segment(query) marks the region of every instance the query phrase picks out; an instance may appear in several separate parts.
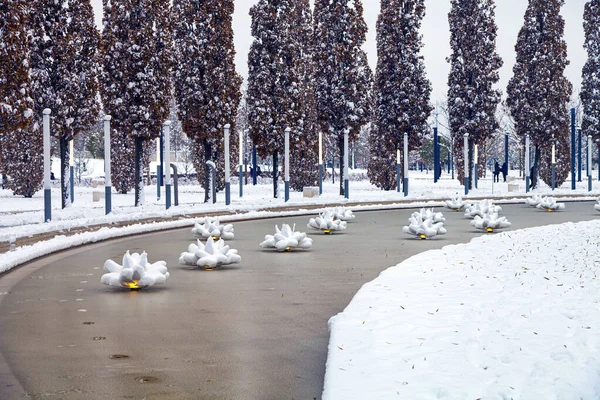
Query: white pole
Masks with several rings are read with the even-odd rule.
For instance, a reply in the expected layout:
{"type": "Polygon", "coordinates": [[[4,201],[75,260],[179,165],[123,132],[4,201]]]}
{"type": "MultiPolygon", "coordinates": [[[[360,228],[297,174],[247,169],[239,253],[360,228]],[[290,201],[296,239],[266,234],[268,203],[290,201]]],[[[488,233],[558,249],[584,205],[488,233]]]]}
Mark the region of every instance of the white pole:
{"type": "Polygon", "coordinates": [[[322,165],[323,163],[323,151],[322,136],[322,132],[319,132],[319,165],[322,165]]]}
{"type": "Polygon", "coordinates": [[[71,139],[70,142],[70,153],[69,164],[70,166],[74,166],[74,139],[71,139]]]}
{"type": "Polygon", "coordinates": [[[230,124],[226,124],[224,127],[224,136],[225,158],[225,181],[226,183],[230,182],[230,128],[230,124]]]}
{"type": "Polygon", "coordinates": [[[409,169],[409,146],[408,141],[409,141],[407,132],[405,132],[403,137],[404,141],[403,140],[404,170],[404,176],[403,180],[404,196],[408,196],[409,169]]]}
{"type": "Polygon", "coordinates": [[[463,137],[464,142],[463,142],[464,172],[464,177],[465,195],[467,195],[469,190],[469,158],[468,154],[469,150],[469,142],[468,144],[469,134],[465,133],[463,137]]]}
{"type": "Polygon", "coordinates": [[[289,127],[285,129],[285,167],[284,165],[285,171],[285,181],[289,183],[290,177],[290,173],[289,169],[290,161],[290,134],[291,130],[289,127]]]}
{"type": "Polygon", "coordinates": [[[474,146],[474,164],[478,164],[478,146],[476,143],[474,146]]]}
{"type": "Polygon", "coordinates": [[[400,151],[399,147],[397,150],[397,164],[401,164],[400,151]]]}
{"type": "Polygon", "coordinates": [[[529,192],[531,177],[532,179],[530,168],[530,136],[526,134],[525,153],[525,166],[526,188],[526,192],[529,192]]]}
{"type": "Polygon", "coordinates": [[[111,115],[105,115],[104,120],[104,137],[105,159],[105,213],[108,214],[111,212],[111,185],[112,187],[111,178],[111,148],[110,133],[111,115]]]}
{"type": "Polygon", "coordinates": [[[163,162],[165,166],[165,174],[166,184],[170,185],[171,181],[170,156],[170,131],[171,121],[168,120],[163,123],[164,145],[164,157],[163,162]]]}
{"type": "Polygon", "coordinates": [[[43,110],[43,136],[44,176],[44,189],[51,189],[51,169],[50,146],[50,120],[51,110],[47,108],[43,110]]]}
{"type": "Polygon", "coordinates": [[[344,186],[345,190],[344,191],[345,198],[349,198],[349,185],[348,164],[349,159],[348,155],[348,151],[349,131],[347,128],[344,133],[344,186]]]}
{"type": "Polygon", "coordinates": [[[552,158],[551,163],[554,164],[556,163],[556,146],[554,143],[552,146],[552,158]]]}
{"type": "Polygon", "coordinates": [[[243,167],[243,147],[244,149],[243,142],[243,131],[240,130],[239,133],[239,166],[242,167],[243,167]]]}
{"type": "Polygon", "coordinates": [[[592,136],[588,134],[587,154],[587,174],[590,178],[592,174],[592,136]]]}

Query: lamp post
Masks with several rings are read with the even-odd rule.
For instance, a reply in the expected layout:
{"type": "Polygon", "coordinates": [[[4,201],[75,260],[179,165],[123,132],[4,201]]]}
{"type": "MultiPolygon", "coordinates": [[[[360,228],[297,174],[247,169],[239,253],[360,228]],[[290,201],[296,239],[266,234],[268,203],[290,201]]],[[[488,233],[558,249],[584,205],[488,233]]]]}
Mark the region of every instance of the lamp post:
{"type": "Polygon", "coordinates": [[[70,144],[70,155],[69,160],[70,180],[70,197],[71,203],[74,203],[74,139],[71,139],[70,144]]]}
{"type": "Polygon", "coordinates": [[[166,209],[169,209],[171,206],[171,174],[170,151],[170,129],[171,121],[168,120],[163,123],[164,147],[164,157],[163,161],[165,176],[165,189],[166,209]]]}
{"type": "Polygon", "coordinates": [[[525,147],[525,164],[526,188],[526,192],[529,192],[530,186],[531,175],[530,166],[530,136],[526,134],[525,147]]]}
{"type": "Polygon", "coordinates": [[[322,136],[322,132],[319,132],[318,142],[319,148],[319,155],[318,153],[319,158],[318,163],[319,195],[322,195],[323,189],[323,151],[322,136]]]}
{"type": "Polygon", "coordinates": [[[110,214],[112,206],[111,197],[112,186],[111,179],[111,151],[110,144],[111,146],[110,137],[110,127],[111,115],[105,115],[104,120],[104,138],[105,160],[105,214],[110,214]]]}
{"type": "Polygon", "coordinates": [[[224,140],[225,176],[225,198],[226,205],[230,205],[231,201],[230,184],[230,124],[226,124],[224,127],[224,140]]]}
{"type": "Polygon", "coordinates": [[[284,201],[287,202],[289,201],[290,179],[290,136],[291,128],[287,127],[285,130],[285,141],[284,145],[285,149],[285,162],[284,166],[285,170],[284,181],[284,186],[285,194],[284,201]]]}
{"type": "Polygon", "coordinates": [[[468,144],[469,134],[465,133],[463,137],[464,142],[463,145],[464,167],[464,181],[465,195],[468,195],[469,191],[469,159],[468,155],[469,149],[469,142],[468,144]]]}
{"type": "Polygon", "coordinates": [[[404,195],[406,197],[408,196],[409,184],[409,164],[408,155],[409,151],[408,140],[408,133],[405,132],[403,137],[404,141],[403,143],[404,167],[403,183],[404,195]]]}
{"type": "Polygon", "coordinates": [[[51,219],[51,169],[50,146],[50,120],[51,110],[47,108],[43,110],[43,142],[44,176],[44,222],[49,222],[51,219]]]}

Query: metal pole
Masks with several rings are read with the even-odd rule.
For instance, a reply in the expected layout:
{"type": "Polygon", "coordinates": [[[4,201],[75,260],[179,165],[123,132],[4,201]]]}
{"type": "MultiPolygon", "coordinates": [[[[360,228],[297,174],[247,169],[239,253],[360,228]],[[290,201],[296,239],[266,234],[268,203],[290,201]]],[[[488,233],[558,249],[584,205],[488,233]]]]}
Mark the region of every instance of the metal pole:
{"type": "Polygon", "coordinates": [[[468,144],[469,134],[465,133],[463,137],[464,143],[463,141],[463,146],[464,168],[464,183],[465,195],[468,195],[469,191],[469,156],[468,158],[469,142],[468,144]]]}
{"type": "Polygon", "coordinates": [[[435,182],[436,184],[439,179],[440,171],[439,172],[440,166],[440,152],[439,145],[438,128],[437,126],[433,128],[434,138],[434,184],[435,182]]]}
{"type": "Polygon", "coordinates": [[[476,143],[474,146],[474,186],[477,190],[478,186],[478,146],[476,143]]]}
{"type": "Polygon", "coordinates": [[[508,175],[509,165],[509,158],[508,160],[509,154],[509,134],[507,131],[505,134],[505,149],[504,153],[505,163],[504,177],[504,181],[505,183],[508,175]]]}
{"type": "Polygon", "coordinates": [[[408,133],[405,132],[403,138],[404,142],[403,143],[403,152],[404,160],[403,158],[404,166],[403,186],[404,196],[407,197],[408,196],[409,184],[409,162],[408,157],[409,153],[408,138],[408,133]]]}
{"type": "Polygon", "coordinates": [[[552,145],[552,157],[551,161],[552,173],[552,189],[554,192],[556,185],[556,146],[554,142],[552,145]]]}
{"type": "Polygon", "coordinates": [[[587,153],[587,163],[588,187],[588,191],[591,192],[592,190],[592,136],[588,134],[587,153]]]}
{"type": "Polygon", "coordinates": [[[225,150],[224,154],[225,168],[225,199],[226,205],[231,205],[230,180],[230,124],[226,124],[224,127],[224,144],[225,150]]]}
{"type": "Polygon", "coordinates": [[[51,169],[50,146],[50,120],[51,110],[47,108],[43,110],[43,132],[44,178],[44,222],[49,222],[51,219],[51,169]]]}
{"type": "Polygon", "coordinates": [[[242,198],[243,196],[243,187],[244,181],[243,183],[244,176],[243,169],[244,161],[243,157],[244,151],[243,153],[244,147],[244,140],[243,142],[244,132],[240,130],[239,135],[239,197],[242,198]]]}
{"type": "Polygon", "coordinates": [[[253,145],[252,155],[253,171],[253,185],[256,186],[257,184],[257,177],[258,173],[257,168],[257,152],[256,145],[253,145]]]}
{"type": "Polygon", "coordinates": [[[112,184],[111,181],[111,151],[110,147],[111,143],[110,138],[110,127],[111,115],[105,115],[104,120],[104,137],[105,159],[105,214],[110,214],[112,206],[111,197],[112,184]]]}
{"type": "Polygon", "coordinates": [[[71,203],[74,203],[74,139],[71,139],[70,144],[70,154],[69,163],[70,169],[69,167],[70,173],[70,197],[71,203]]]}
{"type": "Polygon", "coordinates": [[[530,188],[531,171],[530,170],[530,136],[526,134],[525,149],[525,166],[526,192],[529,192],[530,188]]]}
{"type": "Polygon", "coordinates": [[[323,149],[322,136],[322,132],[319,132],[319,172],[318,170],[319,195],[322,195],[323,191],[323,149]]]}
{"type": "Polygon", "coordinates": [[[401,175],[401,165],[400,150],[399,145],[398,145],[396,157],[397,162],[396,163],[397,183],[397,192],[400,193],[401,191],[401,182],[402,184],[401,175]]]}
{"type": "Polygon", "coordinates": [[[160,157],[161,149],[161,139],[157,137],[156,142],[156,170],[157,196],[157,200],[160,200],[161,196],[161,167],[160,162],[161,164],[161,155],[160,157]]]}
{"type": "MultiPolygon", "coordinates": [[[[160,169],[159,179],[157,182],[162,188],[164,185],[164,178],[163,180],[164,172],[164,140],[163,131],[161,128],[161,131],[159,139],[159,145],[160,143],[159,150],[159,155],[160,159],[159,163],[160,169]]],[[[169,168],[167,163],[167,169],[169,168]]]]}
{"type": "Polygon", "coordinates": [[[581,128],[577,128],[578,138],[578,182],[582,182],[582,166],[583,168],[582,161],[582,132],[581,128]]]}
{"type": "Polygon", "coordinates": [[[576,116],[576,112],[575,108],[571,108],[571,182],[572,190],[576,190],[576,185],[575,162],[575,154],[576,148],[575,150],[576,145],[575,140],[576,131],[575,122],[576,116]]]}
{"type": "Polygon", "coordinates": [[[164,147],[164,158],[160,163],[165,166],[165,189],[166,209],[169,209],[171,206],[171,173],[170,150],[170,129],[171,121],[168,120],[163,123],[164,147]]]}
{"type": "Polygon", "coordinates": [[[290,166],[290,136],[291,128],[287,127],[285,130],[285,141],[284,145],[285,155],[285,162],[284,166],[285,170],[284,181],[284,191],[285,189],[284,201],[287,202],[289,201],[289,193],[290,187],[289,183],[290,179],[290,170],[289,172],[290,166]]]}
{"type": "Polygon", "coordinates": [[[344,195],[346,199],[349,199],[349,177],[348,173],[349,169],[348,168],[348,149],[349,131],[347,128],[344,133],[344,172],[343,170],[344,176],[344,195]]]}

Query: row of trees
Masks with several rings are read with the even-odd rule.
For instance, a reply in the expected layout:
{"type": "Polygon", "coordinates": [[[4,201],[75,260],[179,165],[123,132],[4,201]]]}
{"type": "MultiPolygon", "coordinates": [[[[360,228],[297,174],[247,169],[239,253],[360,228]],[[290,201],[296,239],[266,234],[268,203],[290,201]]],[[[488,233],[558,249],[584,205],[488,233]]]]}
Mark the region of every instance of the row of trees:
{"type": "MultiPolygon", "coordinates": [[[[396,187],[395,156],[408,132],[410,150],[418,150],[429,133],[431,84],[426,77],[419,30],[425,14],[424,0],[381,0],[381,12],[377,23],[378,61],[374,78],[362,48],[367,32],[361,0],[315,0],[313,12],[308,0],[260,0],[251,10],[253,43],[248,57],[249,75],[245,101],[241,104],[241,77],[235,72],[232,21],[234,0],[174,0],[169,7],[159,0],[104,0],[103,34],[96,32],[90,0],[0,0],[0,130],[0,166],[12,176],[9,185],[17,195],[31,196],[41,185],[41,109],[52,108],[53,134],[59,139],[63,188],[63,206],[67,206],[67,142],[94,124],[100,112],[99,92],[104,112],[113,116],[111,143],[113,184],[120,193],[136,188],[136,206],[142,202],[142,171],[151,150],[150,141],[159,136],[162,123],[175,107],[184,132],[190,139],[194,164],[200,180],[207,188],[205,162],[212,159],[223,171],[223,126],[231,124],[233,133],[240,113],[246,117],[250,138],[263,158],[273,157],[274,195],[277,191],[277,165],[282,154],[285,128],[292,128],[291,187],[297,190],[316,183],[317,143],[319,131],[324,134],[326,148],[335,149],[343,171],[343,136],[347,132],[353,143],[368,124],[371,155],[368,169],[371,182],[384,189],[396,187]]],[[[551,143],[558,144],[557,181],[562,184],[568,173],[567,103],[573,88],[563,75],[568,64],[563,21],[559,11],[565,0],[530,0],[516,47],[517,60],[509,86],[507,103],[519,138],[529,134],[535,147],[535,168],[548,183],[551,143]]],[[[450,0],[451,49],[447,113],[460,180],[465,162],[472,168],[474,144],[485,150],[499,127],[495,116],[502,94],[496,88],[502,61],[496,52],[495,0],[450,0]],[[469,133],[469,160],[463,160],[462,136],[469,133]]],[[[585,7],[584,24],[589,59],[584,69],[581,96],[584,111],[583,130],[600,144],[599,38],[600,0],[589,0],[585,7]]],[[[485,164],[485,151],[479,151],[479,164],[485,164]]],[[[237,135],[232,135],[233,146],[237,146],[237,135]]],[[[345,190],[340,178],[340,195],[345,190]]]]}

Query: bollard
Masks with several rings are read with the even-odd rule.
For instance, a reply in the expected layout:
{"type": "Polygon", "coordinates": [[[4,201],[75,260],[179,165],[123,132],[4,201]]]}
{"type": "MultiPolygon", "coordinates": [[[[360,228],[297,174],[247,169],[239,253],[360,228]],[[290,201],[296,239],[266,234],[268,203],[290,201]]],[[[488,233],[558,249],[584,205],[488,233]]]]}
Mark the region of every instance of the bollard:
{"type": "Polygon", "coordinates": [[[105,214],[110,214],[112,206],[111,199],[111,163],[110,144],[111,146],[110,137],[110,126],[111,116],[107,114],[104,118],[104,135],[105,157],[105,214]]]}
{"type": "Polygon", "coordinates": [[[44,222],[49,222],[51,219],[51,169],[50,146],[50,120],[51,110],[47,108],[43,110],[43,148],[44,170],[44,222]]]}

